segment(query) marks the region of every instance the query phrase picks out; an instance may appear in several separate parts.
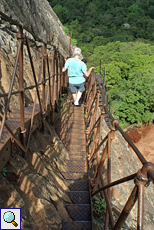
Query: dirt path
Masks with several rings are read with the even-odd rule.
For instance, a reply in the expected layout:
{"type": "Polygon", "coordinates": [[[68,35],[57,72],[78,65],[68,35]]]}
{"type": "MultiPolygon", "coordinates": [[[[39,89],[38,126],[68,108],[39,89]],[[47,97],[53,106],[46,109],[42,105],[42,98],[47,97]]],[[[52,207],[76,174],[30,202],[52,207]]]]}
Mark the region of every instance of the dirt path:
{"type": "Polygon", "coordinates": [[[135,144],[136,146],[140,151],[146,159],[146,160],[154,163],[154,124],[149,124],[151,125],[144,126],[140,128],[136,128],[128,131],[128,134],[129,136],[135,144]]]}

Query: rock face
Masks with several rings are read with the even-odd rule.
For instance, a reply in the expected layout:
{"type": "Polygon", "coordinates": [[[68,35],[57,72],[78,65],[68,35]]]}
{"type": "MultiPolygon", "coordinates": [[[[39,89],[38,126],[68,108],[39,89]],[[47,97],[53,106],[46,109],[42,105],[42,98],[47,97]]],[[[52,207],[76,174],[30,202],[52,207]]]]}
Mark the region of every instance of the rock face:
{"type": "MultiPolygon", "coordinates": [[[[49,44],[47,47],[47,52],[51,61],[53,47],[50,43],[50,34],[54,35],[53,41],[53,45],[57,48],[60,54],[65,57],[69,56],[70,42],[68,38],[63,31],[61,23],[46,0],[42,1],[29,1],[25,0],[13,1],[9,1],[9,2],[2,0],[0,6],[0,11],[1,11],[13,19],[23,23],[24,27],[24,33],[28,39],[36,75],[38,80],[38,76],[40,71],[42,52],[43,54],[43,43],[37,40],[38,39],[49,44]]],[[[18,28],[14,25],[12,25],[4,20],[0,18],[0,93],[8,93],[9,88],[12,78],[13,71],[15,64],[15,60],[17,53],[18,42],[17,38],[18,28]]],[[[33,74],[28,53],[26,46],[25,45],[23,51],[24,83],[24,87],[34,85],[34,81],[33,74]]],[[[28,106],[33,102],[35,93],[35,89],[30,90],[25,90],[25,105],[28,106]]],[[[19,100],[17,95],[12,95],[9,110],[13,108],[19,108],[19,100]]],[[[13,91],[18,90],[19,88],[19,82],[18,78],[19,74],[18,68],[17,67],[16,75],[13,87],[13,91]]],[[[7,102],[6,98],[0,97],[0,113],[2,114],[5,106],[7,102]]],[[[50,67],[50,75],[52,72],[51,63],[49,63],[50,67]]],[[[46,77],[48,74],[46,69],[46,71],[46,77]]]]}
{"type": "Polygon", "coordinates": [[[31,137],[31,141],[29,149],[27,161],[20,156],[20,152],[21,151],[17,150],[17,154],[14,155],[7,166],[8,172],[11,174],[16,175],[17,181],[12,180],[9,176],[6,178],[0,175],[0,208],[21,208],[21,226],[23,230],[29,229],[33,230],[40,229],[55,229],[60,230],[62,227],[61,223],[63,219],[70,220],[70,219],[64,205],[66,201],[67,203],[71,202],[67,195],[65,194],[64,190],[69,190],[60,172],[65,170],[65,160],[68,156],[68,153],[64,146],[56,134],[53,127],[46,123],[45,125],[46,129],[45,133],[41,133],[41,130],[36,130],[31,137]]]}
{"type": "MultiPolygon", "coordinates": [[[[129,148],[127,143],[119,132],[120,131],[116,131],[115,136],[111,144],[111,166],[112,170],[111,173],[111,180],[112,182],[135,173],[137,173],[138,170],[142,168],[142,166],[136,155],[129,148]]],[[[131,181],[123,183],[117,186],[115,186],[111,188],[112,196],[111,202],[113,210],[114,210],[117,215],[117,219],[119,215],[119,214],[122,210],[128,199],[135,185],[134,181],[132,179],[131,181]]],[[[144,228],[148,230],[154,229],[153,228],[154,210],[154,187],[152,183],[151,183],[149,187],[145,187],[144,204],[144,228]]],[[[137,201],[126,221],[128,228],[124,228],[127,229],[137,229],[137,205],[138,201],[137,201]]],[[[108,127],[107,128],[105,121],[103,124],[102,137],[105,137],[108,132],[109,132],[108,127]]],[[[106,176],[105,178],[106,173],[107,165],[105,164],[103,177],[104,175],[104,180],[106,180],[106,176]]]]}
{"type": "MultiPolygon", "coordinates": [[[[32,134],[27,161],[21,155],[20,149],[17,148],[16,154],[13,155],[7,166],[8,174],[7,179],[0,174],[0,208],[21,208],[21,229],[27,230],[44,229],[60,230],[63,227],[61,223],[63,218],[69,220],[70,218],[64,206],[65,202],[71,202],[64,191],[68,189],[61,174],[62,171],[65,172],[65,160],[69,154],[55,132],[53,127],[46,123],[46,131],[43,133],[38,129],[32,134]]],[[[24,27],[24,32],[28,39],[37,79],[38,79],[43,49],[43,45],[42,41],[50,44],[50,37],[54,35],[53,44],[58,50],[60,54],[65,57],[69,56],[69,40],[63,31],[61,23],[51,8],[46,0],[32,1],[27,0],[7,1],[2,0],[0,6],[0,10],[13,19],[23,23],[24,27]]],[[[0,94],[7,93],[9,89],[12,78],[17,52],[18,42],[16,37],[18,30],[16,26],[12,25],[4,20],[0,18],[0,94]]],[[[23,51],[24,73],[24,87],[34,85],[33,75],[26,46],[24,46],[23,51]]],[[[31,105],[35,97],[35,89],[25,91],[25,106],[31,105]]],[[[12,94],[10,102],[9,112],[15,108],[19,108],[19,97],[12,94]]],[[[19,89],[19,70],[17,67],[13,89],[14,92],[19,89]]],[[[7,100],[0,97],[0,114],[3,114],[7,100]]],[[[52,57],[52,46],[47,45],[47,54],[52,57]]],[[[52,73],[51,64],[50,62],[50,73],[52,73]]]]}
{"type": "MultiPolygon", "coordinates": [[[[0,48],[1,46],[0,53],[0,92],[1,94],[6,93],[8,93],[12,78],[16,58],[18,43],[16,36],[17,30],[18,29],[14,26],[9,26],[5,23],[0,25],[0,48]]],[[[39,67],[41,62],[41,58],[43,50],[43,44],[41,43],[36,42],[34,38],[32,37],[30,33],[26,32],[31,48],[31,53],[33,60],[36,76],[38,76],[39,72],[39,67]]],[[[24,82],[24,87],[29,86],[34,84],[34,80],[29,58],[26,46],[25,45],[23,50],[23,54],[24,82]]],[[[35,93],[35,90],[31,89],[33,90],[26,90],[25,93],[25,105],[28,105],[27,106],[33,102],[35,93]]],[[[13,108],[19,108],[19,99],[17,95],[12,95],[11,97],[10,106],[10,110],[13,108]]],[[[13,91],[15,91],[19,89],[19,72],[18,67],[16,73],[16,74],[13,86],[13,91]]],[[[0,113],[3,113],[4,108],[6,104],[6,98],[1,97],[0,100],[0,113]]],[[[50,55],[51,51],[48,51],[49,55],[50,55]]]]}
{"type": "Polygon", "coordinates": [[[59,19],[53,11],[49,4],[47,0],[32,0],[34,1],[26,0],[11,0],[9,1],[1,0],[0,9],[0,10],[8,16],[17,21],[23,23],[25,29],[31,33],[36,38],[42,40],[47,43],[50,43],[50,36],[54,35],[54,45],[57,46],[59,45],[59,49],[63,55],[64,56],[68,56],[69,50],[69,40],[67,36],[65,34],[63,30],[63,26],[59,19]]]}

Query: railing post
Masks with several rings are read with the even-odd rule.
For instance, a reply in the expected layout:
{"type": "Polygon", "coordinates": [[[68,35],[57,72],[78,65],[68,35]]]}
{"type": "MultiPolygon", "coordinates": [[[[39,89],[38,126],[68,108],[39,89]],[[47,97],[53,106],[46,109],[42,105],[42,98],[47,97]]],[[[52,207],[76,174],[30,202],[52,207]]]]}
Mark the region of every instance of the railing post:
{"type": "MultiPolygon", "coordinates": [[[[65,93],[66,91],[67,84],[66,83],[66,79],[65,75],[66,77],[66,72],[63,72],[62,75],[62,93],[65,93]]],[[[62,67],[63,67],[65,63],[65,60],[62,56],[62,67]]]]}
{"type": "MultiPolygon", "coordinates": [[[[143,168],[138,171],[137,174],[137,179],[136,177],[135,182],[138,187],[138,208],[137,225],[137,230],[143,230],[144,211],[144,187],[149,185],[149,179],[147,173],[148,172],[144,173],[144,168],[147,166],[143,166],[143,168]]],[[[147,163],[146,165],[151,167],[151,164],[147,163]]]]}
{"type": "Polygon", "coordinates": [[[45,113],[45,109],[46,111],[45,104],[45,88],[46,82],[45,84],[46,76],[46,59],[47,55],[46,44],[44,44],[43,57],[43,78],[42,93],[42,108],[43,116],[45,113]]]}
{"type": "Polygon", "coordinates": [[[52,99],[51,97],[52,101],[52,106],[53,110],[51,122],[53,125],[54,117],[55,103],[55,49],[53,46],[53,50],[52,65],[52,77],[53,75],[52,80],[52,99]]]}
{"type": "Polygon", "coordinates": [[[120,216],[114,228],[114,230],[116,230],[121,229],[130,212],[134,205],[137,199],[138,198],[139,198],[138,207],[138,216],[137,229],[139,230],[143,230],[143,224],[144,206],[144,190],[143,186],[148,186],[151,179],[149,176],[152,175],[152,180],[154,177],[154,164],[150,162],[148,162],[143,165],[142,169],[137,172],[137,176],[135,179],[135,186],[120,216]]]}
{"type": "MultiPolygon", "coordinates": [[[[26,149],[26,134],[25,123],[24,106],[24,93],[23,76],[23,44],[25,37],[23,33],[23,29],[21,25],[19,28],[19,34],[18,32],[17,37],[18,41],[20,38],[21,42],[21,47],[19,55],[19,90],[21,90],[20,97],[20,126],[22,138],[23,145],[26,149]]],[[[26,155],[23,156],[26,157],[26,155]]]]}
{"type": "Polygon", "coordinates": [[[48,91],[49,95],[47,96],[49,96],[46,102],[46,110],[48,106],[48,102],[49,102],[50,114],[50,121],[52,124],[52,115],[53,111],[51,99],[51,78],[50,71],[49,62],[49,58],[47,54],[47,64],[48,74],[49,80],[48,84],[49,90],[48,91]]]}
{"type": "Polygon", "coordinates": [[[61,77],[62,70],[61,61],[61,57],[60,52],[58,56],[59,68],[59,78],[58,91],[58,97],[61,97],[61,93],[62,91],[61,87],[62,83],[62,75],[61,77]]]}
{"type": "Polygon", "coordinates": [[[129,214],[135,203],[137,199],[138,188],[136,184],[125,206],[122,212],[121,213],[119,218],[113,230],[117,230],[121,229],[121,228],[123,225],[129,214]]]}
{"type": "Polygon", "coordinates": [[[72,55],[71,44],[72,34],[72,30],[70,33],[70,41],[69,52],[70,58],[72,55]]]}
{"type": "Polygon", "coordinates": [[[56,96],[56,100],[55,109],[58,113],[58,97],[59,99],[58,92],[58,86],[59,82],[58,71],[58,50],[56,53],[56,94],[55,92],[56,96]]]}
{"type": "MultiPolygon", "coordinates": [[[[110,184],[111,182],[111,143],[114,138],[115,134],[115,123],[120,123],[116,120],[114,120],[112,125],[110,133],[108,135],[108,153],[107,168],[107,183],[110,184]]],[[[107,208],[106,210],[105,226],[104,230],[105,229],[106,230],[108,226],[109,218],[109,214],[107,208]]],[[[107,193],[109,201],[110,201],[111,197],[111,190],[109,187],[107,190],[107,193]]]]}

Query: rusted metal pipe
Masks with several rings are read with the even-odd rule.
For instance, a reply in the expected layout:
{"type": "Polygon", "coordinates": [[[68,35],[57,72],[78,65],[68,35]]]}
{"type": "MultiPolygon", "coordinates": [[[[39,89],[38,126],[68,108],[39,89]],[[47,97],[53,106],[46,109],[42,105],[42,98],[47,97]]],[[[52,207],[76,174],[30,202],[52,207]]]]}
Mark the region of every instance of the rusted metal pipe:
{"type": "Polygon", "coordinates": [[[43,112],[41,102],[39,91],[37,85],[37,83],[35,71],[33,63],[30,49],[29,44],[27,38],[26,39],[26,40],[27,49],[29,56],[32,69],[34,79],[36,87],[36,90],[38,98],[40,108],[42,121],[43,121],[43,112]]]}
{"type": "Polygon", "coordinates": [[[7,113],[9,106],[11,95],[14,82],[15,78],[15,77],[17,66],[19,59],[20,51],[22,44],[21,40],[20,39],[18,46],[17,54],[14,68],[13,73],[13,75],[9,91],[8,95],[7,102],[5,109],[5,110],[2,121],[0,131],[0,141],[2,137],[2,134],[6,118],[7,113]]]}
{"type": "Polygon", "coordinates": [[[152,178],[148,177],[148,172],[151,171],[149,172],[154,172],[154,164],[150,162],[149,162],[144,165],[143,165],[142,169],[138,170],[136,180],[135,178],[135,182],[138,187],[138,212],[137,225],[137,229],[139,230],[143,230],[144,211],[144,187],[149,185],[149,183],[151,179],[152,178]]]}
{"type": "Polygon", "coordinates": [[[140,183],[138,187],[139,187],[138,192],[138,215],[137,220],[138,218],[137,223],[137,230],[143,230],[143,226],[144,214],[144,184],[140,183]]]}
{"type": "MultiPolygon", "coordinates": [[[[22,91],[23,90],[18,90],[13,92],[12,91],[11,95],[15,95],[21,93],[22,91]]],[[[8,97],[8,93],[2,93],[4,94],[0,94],[0,97],[8,97]]]]}
{"type": "MultiPolygon", "coordinates": [[[[51,86],[50,75],[49,62],[48,57],[47,59],[47,66],[49,78],[49,86],[48,84],[49,88],[49,102],[50,108],[50,112],[51,122],[52,120],[52,115],[53,111],[51,97],[51,86]]],[[[47,101],[47,103],[48,103],[48,102],[47,101]]],[[[47,107],[47,106],[46,105],[46,107],[47,107]]]]}
{"type": "MultiPolygon", "coordinates": [[[[104,149],[103,153],[101,157],[99,165],[97,169],[97,173],[94,175],[96,175],[95,178],[91,179],[94,181],[91,183],[91,186],[96,186],[94,188],[98,185],[99,177],[99,176],[102,172],[103,165],[106,158],[107,152],[107,142],[106,145],[104,149]]],[[[92,194],[94,190],[95,189],[93,189],[92,194]]]]}
{"type": "Polygon", "coordinates": [[[137,175],[137,173],[136,173],[134,174],[133,174],[129,176],[122,178],[116,181],[112,182],[111,183],[104,186],[93,193],[92,192],[92,196],[93,196],[110,187],[112,187],[116,185],[118,185],[125,182],[132,180],[134,180],[137,175]]]}
{"type": "MultiPolygon", "coordinates": [[[[24,100],[24,90],[23,81],[24,83],[23,76],[23,43],[25,39],[25,35],[23,33],[23,28],[21,27],[19,27],[19,34],[18,32],[17,37],[18,41],[21,41],[21,47],[19,57],[19,90],[21,90],[20,97],[20,127],[22,136],[22,140],[24,148],[26,148],[26,135],[25,122],[25,118],[24,111],[25,113],[24,100]]],[[[26,157],[25,154],[24,157],[26,157]]]]}
{"type": "Polygon", "coordinates": [[[51,97],[52,101],[52,106],[53,110],[52,115],[51,124],[53,124],[54,119],[54,115],[55,101],[55,49],[53,49],[52,65],[52,73],[53,77],[52,82],[52,99],[51,97]]]}
{"type": "MultiPolygon", "coordinates": [[[[25,148],[21,143],[16,137],[12,130],[11,129],[8,125],[9,124],[5,123],[5,126],[8,131],[11,135],[15,142],[16,142],[23,152],[26,152],[26,149],[25,148]]],[[[0,115],[0,119],[2,122],[2,118],[0,115]]]]}
{"type": "Polygon", "coordinates": [[[58,113],[58,100],[59,96],[58,87],[59,82],[58,75],[58,63],[59,65],[58,57],[59,53],[58,55],[58,51],[56,51],[56,98],[55,102],[56,100],[55,108],[58,113]]]}
{"type": "MultiPolygon", "coordinates": [[[[112,130],[108,135],[108,141],[107,150],[108,154],[107,167],[107,179],[108,185],[111,181],[111,134],[112,130]]],[[[108,226],[109,218],[109,214],[107,208],[106,210],[105,225],[104,229],[107,230],[108,226]]],[[[107,190],[107,193],[109,201],[110,203],[111,196],[111,192],[109,187],[107,190]]]]}
{"type": "Polygon", "coordinates": [[[144,175],[146,177],[150,177],[153,181],[154,183],[154,164],[152,162],[148,162],[144,164],[141,170],[143,176],[144,175]]]}
{"type": "Polygon", "coordinates": [[[117,222],[114,227],[113,230],[117,230],[121,229],[121,228],[123,225],[125,221],[130,213],[130,212],[134,205],[136,201],[138,196],[137,197],[138,191],[138,187],[136,184],[125,206],[123,209],[123,210],[120,215],[117,222]]]}
{"type": "Polygon", "coordinates": [[[46,46],[48,45],[44,44],[43,55],[43,82],[44,82],[42,86],[42,106],[43,114],[44,114],[46,110],[45,101],[46,87],[44,86],[46,86],[45,82],[46,78],[46,63],[47,53],[46,46]]]}
{"type": "Polygon", "coordinates": [[[17,26],[19,26],[23,27],[23,24],[15,20],[14,20],[6,15],[2,12],[0,10],[0,14],[2,17],[3,18],[7,21],[17,26]]]}
{"type": "MultiPolygon", "coordinates": [[[[35,97],[32,111],[31,120],[29,131],[28,136],[27,142],[26,153],[26,158],[27,156],[27,155],[29,147],[30,140],[32,131],[33,124],[35,111],[37,96],[37,92],[35,92],[35,97]]],[[[39,70],[38,81],[39,83],[40,80],[43,66],[43,58],[42,56],[40,68],[39,70]]]]}
{"type": "MultiPolygon", "coordinates": [[[[107,192],[106,190],[103,190],[105,199],[107,205],[107,209],[109,213],[109,218],[112,229],[113,229],[114,225],[114,221],[111,208],[110,203],[107,192]]],[[[103,187],[104,185],[104,183],[102,173],[103,172],[99,171],[101,183],[103,187]]]]}
{"type": "Polygon", "coordinates": [[[129,138],[125,133],[120,127],[117,123],[115,126],[120,132],[124,138],[128,143],[134,151],[138,157],[142,164],[143,164],[147,163],[146,159],[144,157],[138,149],[129,138]]]}

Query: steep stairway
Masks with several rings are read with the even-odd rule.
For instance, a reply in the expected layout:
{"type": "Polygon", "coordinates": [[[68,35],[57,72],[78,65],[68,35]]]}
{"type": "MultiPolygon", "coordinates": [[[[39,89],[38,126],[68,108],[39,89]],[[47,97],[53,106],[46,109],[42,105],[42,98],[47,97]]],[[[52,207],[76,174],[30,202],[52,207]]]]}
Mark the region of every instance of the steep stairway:
{"type": "Polygon", "coordinates": [[[89,187],[87,171],[86,143],[85,127],[84,116],[84,106],[78,107],[74,107],[70,101],[67,113],[67,120],[65,117],[62,127],[63,127],[60,135],[63,142],[70,153],[69,158],[66,162],[67,168],[67,172],[61,172],[66,181],[67,184],[70,190],[65,192],[71,199],[72,203],[66,204],[66,208],[72,220],[73,221],[67,221],[63,220],[62,226],[63,226],[62,230],[88,230],[92,229],[91,216],[90,194],[89,187]]]}

